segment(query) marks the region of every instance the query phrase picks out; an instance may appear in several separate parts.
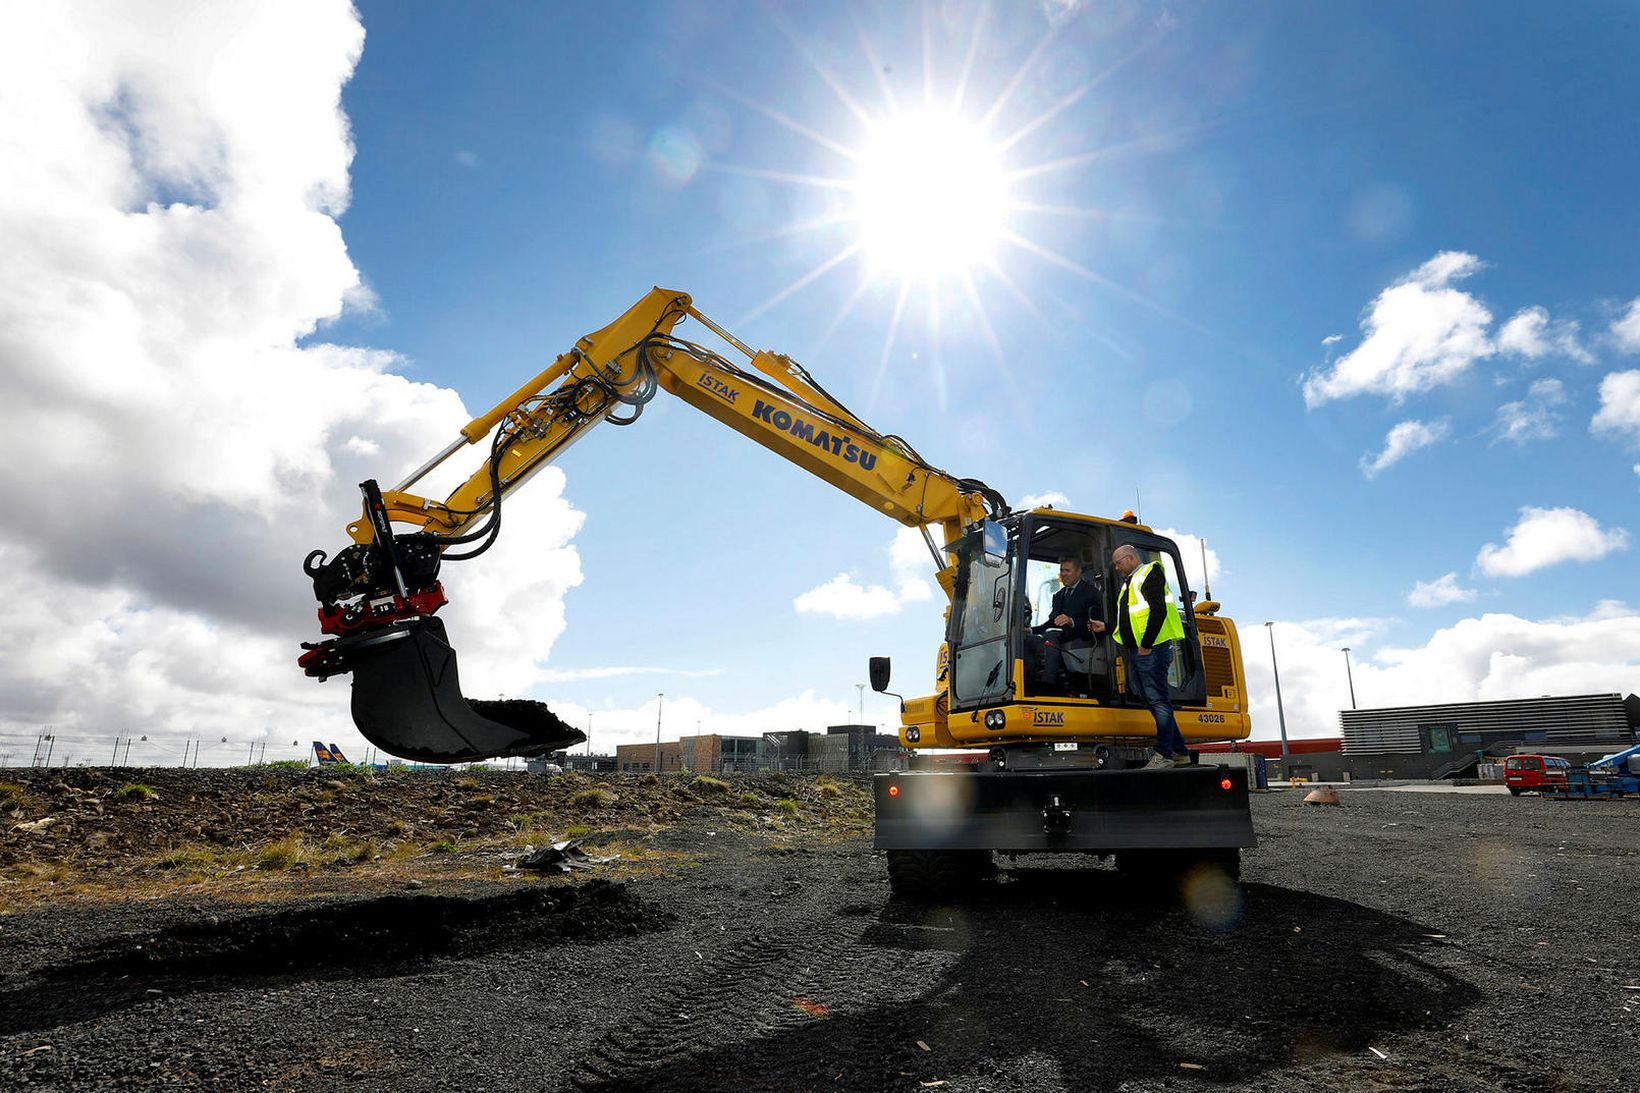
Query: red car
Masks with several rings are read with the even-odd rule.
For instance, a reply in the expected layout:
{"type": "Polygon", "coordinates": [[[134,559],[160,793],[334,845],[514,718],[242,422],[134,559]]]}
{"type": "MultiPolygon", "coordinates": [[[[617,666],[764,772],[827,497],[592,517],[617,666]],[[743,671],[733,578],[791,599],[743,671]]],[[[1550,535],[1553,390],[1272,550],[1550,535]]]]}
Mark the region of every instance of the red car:
{"type": "Polygon", "coordinates": [[[1541,792],[1545,785],[1565,786],[1570,763],[1564,758],[1554,756],[1534,754],[1518,754],[1505,758],[1505,782],[1511,794],[1517,796],[1524,792],[1534,790],[1541,792]]]}

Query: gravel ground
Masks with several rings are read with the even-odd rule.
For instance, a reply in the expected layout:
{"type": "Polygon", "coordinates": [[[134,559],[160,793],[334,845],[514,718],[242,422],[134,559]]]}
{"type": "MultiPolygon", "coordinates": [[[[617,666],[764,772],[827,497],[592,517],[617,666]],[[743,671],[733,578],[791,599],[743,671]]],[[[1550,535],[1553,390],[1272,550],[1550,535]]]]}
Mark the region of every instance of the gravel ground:
{"type": "Polygon", "coordinates": [[[1482,795],[1411,795],[1345,790],[1342,808],[1305,807],[1293,791],[1254,798],[1261,847],[1247,853],[1239,895],[1205,880],[1181,896],[1152,893],[1086,858],[1021,858],[959,906],[923,908],[890,901],[883,861],[859,832],[784,834],[687,821],[648,835],[676,863],[663,874],[620,880],[429,877],[423,890],[257,904],[200,897],[47,906],[0,916],[0,1089],[106,1088],[488,1090],[940,1090],[944,1093],[1118,1089],[1633,1090],[1640,1088],[1639,802],[1556,802],[1482,795]]]}

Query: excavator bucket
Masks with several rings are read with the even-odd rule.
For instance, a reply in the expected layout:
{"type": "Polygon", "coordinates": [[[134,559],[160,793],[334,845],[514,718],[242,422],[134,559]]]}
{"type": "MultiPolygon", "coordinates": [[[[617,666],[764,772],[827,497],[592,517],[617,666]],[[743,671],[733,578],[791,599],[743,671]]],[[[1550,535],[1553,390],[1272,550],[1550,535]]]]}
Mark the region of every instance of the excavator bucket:
{"type": "Polygon", "coordinates": [[[534,757],[584,742],[584,734],[559,720],[542,703],[520,700],[470,702],[461,694],[455,651],[449,646],[442,620],[430,616],[396,632],[392,637],[353,654],[352,715],[362,736],[391,755],[418,762],[450,764],[510,756],[534,757]]]}

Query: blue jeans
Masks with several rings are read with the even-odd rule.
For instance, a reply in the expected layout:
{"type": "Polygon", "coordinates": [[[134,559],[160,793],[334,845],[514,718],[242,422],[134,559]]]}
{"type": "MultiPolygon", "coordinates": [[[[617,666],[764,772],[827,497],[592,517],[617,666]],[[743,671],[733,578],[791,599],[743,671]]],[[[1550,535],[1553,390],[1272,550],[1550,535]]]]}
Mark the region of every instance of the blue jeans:
{"type": "Polygon", "coordinates": [[[1174,642],[1159,642],[1147,656],[1132,650],[1129,655],[1129,663],[1132,667],[1136,689],[1150,708],[1157,727],[1156,751],[1164,756],[1179,757],[1188,754],[1188,748],[1177,726],[1170,703],[1167,677],[1174,655],[1174,642]]]}

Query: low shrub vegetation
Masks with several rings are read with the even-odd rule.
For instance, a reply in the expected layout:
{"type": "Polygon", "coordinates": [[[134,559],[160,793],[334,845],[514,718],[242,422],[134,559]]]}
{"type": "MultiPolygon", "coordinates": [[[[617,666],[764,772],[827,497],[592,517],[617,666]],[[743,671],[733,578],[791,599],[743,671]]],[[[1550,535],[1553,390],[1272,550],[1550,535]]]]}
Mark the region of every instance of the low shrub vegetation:
{"type": "Polygon", "coordinates": [[[718,795],[725,794],[729,789],[728,782],[710,776],[702,775],[693,779],[691,786],[694,791],[703,795],[718,795]]]}
{"type": "Polygon", "coordinates": [[[115,800],[122,802],[138,802],[157,797],[157,791],[150,785],[139,783],[130,783],[122,786],[114,795],[115,800]]]}

